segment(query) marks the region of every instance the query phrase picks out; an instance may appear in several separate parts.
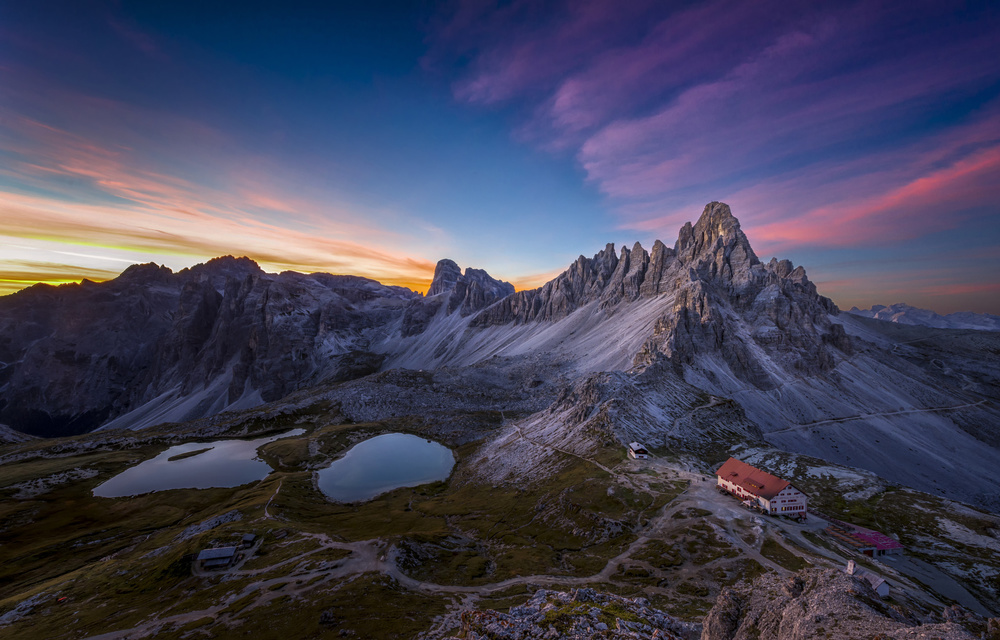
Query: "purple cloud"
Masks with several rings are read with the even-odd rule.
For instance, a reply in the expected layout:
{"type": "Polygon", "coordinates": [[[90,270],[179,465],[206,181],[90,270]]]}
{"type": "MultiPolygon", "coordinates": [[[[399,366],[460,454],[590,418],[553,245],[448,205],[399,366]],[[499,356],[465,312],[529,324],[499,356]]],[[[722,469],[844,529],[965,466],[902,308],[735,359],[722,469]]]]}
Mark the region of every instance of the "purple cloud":
{"type": "MultiPolygon", "coordinates": [[[[573,150],[582,169],[618,212],[621,228],[670,233],[707,199],[729,198],[752,228],[807,215],[813,208],[835,206],[846,201],[887,197],[922,178],[937,176],[944,165],[962,163],[981,148],[948,143],[974,120],[991,122],[1000,105],[988,101],[978,113],[962,113],[960,104],[1000,78],[1000,61],[995,54],[996,33],[964,23],[943,8],[900,7],[889,3],[857,3],[817,9],[813,3],[742,3],[719,0],[691,7],[602,2],[548,6],[516,2],[501,8],[465,2],[433,37],[432,56],[450,48],[471,57],[454,86],[457,99],[476,104],[518,106],[526,114],[519,133],[543,147],[573,150]],[[904,157],[926,136],[950,149],[948,157],[914,162],[904,157]],[[901,159],[902,167],[871,166],[890,158],[901,159]],[[763,184],[773,188],[765,204],[763,184]],[[921,30],[905,22],[924,23],[921,30]],[[934,120],[955,120],[942,126],[934,120]]],[[[978,195],[965,200],[980,202],[998,194],[986,180],[969,185],[978,195]]],[[[822,234],[804,234],[813,242],[824,243],[822,234]]],[[[931,223],[913,230],[936,228],[931,223]]]]}

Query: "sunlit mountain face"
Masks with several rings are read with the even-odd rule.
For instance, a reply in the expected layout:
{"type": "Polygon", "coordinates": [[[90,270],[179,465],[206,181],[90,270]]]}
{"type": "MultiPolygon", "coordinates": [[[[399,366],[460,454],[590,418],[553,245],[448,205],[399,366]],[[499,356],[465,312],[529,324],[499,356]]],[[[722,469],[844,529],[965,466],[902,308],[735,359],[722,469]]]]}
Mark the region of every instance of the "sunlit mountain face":
{"type": "Polygon", "coordinates": [[[440,256],[487,269],[522,289],[540,286],[578,255],[612,240],[629,245],[668,236],[706,201],[731,203],[760,254],[807,262],[822,289],[844,308],[901,302],[936,311],[1000,312],[1000,211],[1000,114],[996,8],[990,4],[905,6],[891,3],[675,3],[590,3],[383,3],[351,7],[301,1],[284,7],[98,2],[17,3],[0,9],[0,287],[6,294],[35,283],[110,279],[130,264],[153,261],[178,270],[220,255],[248,255],[268,271],[352,273],[425,292],[440,256]]]}

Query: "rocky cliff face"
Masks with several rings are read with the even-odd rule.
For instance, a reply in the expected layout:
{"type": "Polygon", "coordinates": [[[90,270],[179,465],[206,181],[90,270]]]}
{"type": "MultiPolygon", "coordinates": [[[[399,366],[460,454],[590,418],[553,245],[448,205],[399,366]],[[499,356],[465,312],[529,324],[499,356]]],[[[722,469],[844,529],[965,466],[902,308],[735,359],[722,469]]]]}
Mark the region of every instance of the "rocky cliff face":
{"type": "Polygon", "coordinates": [[[432,282],[427,295],[429,299],[446,294],[448,313],[458,310],[464,316],[480,311],[497,301],[514,293],[514,287],[509,283],[492,278],[485,270],[468,268],[463,275],[457,264],[451,260],[445,259],[438,262],[432,282]]]}
{"type": "Polygon", "coordinates": [[[616,254],[613,244],[609,244],[590,260],[581,255],[565,272],[538,289],[519,292],[502,300],[476,317],[472,326],[484,326],[510,324],[521,324],[534,321],[555,320],[563,318],[589,302],[600,298],[615,275],[619,274],[619,284],[623,283],[624,271],[628,269],[629,252],[623,248],[621,260],[616,254]],[[618,268],[624,260],[625,269],[618,268]]]}
{"type": "Polygon", "coordinates": [[[514,293],[514,285],[493,278],[484,270],[467,268],[464,274],[455,262],[449,259],[442,259],[436,266],[434,276],[426,298],[410,305],[403,318],[401,334],[404,338],[417,335],[425,331],[433,318],[443,307],[449,315],[457,311],[463,318],[473,314],[514,293]]]}
{"type": "Polygon", "coordinates": [[[3,299],[3,311],[0,318],[0,420],[19,430],[38,435],[62,435],[88,431],[100,425],[128,402],[128,395],[138,388],[156,354],[159,341],[171,325],[171,313],[179,300],[179,290],[170,283],[171,273],[154,265],[136,265],[128,269],[116,280],[101,285],[86,281],[78,285],[56,287],[37,285],[3,299]]]}
{"type": "Polygon", "coordinates": [[[304,385],[328,378],[354,377],[377,370],[382,358],[366,351],[365,332],[400,316],[407,302],[421,297],[411,291],[352,276],[266,274],[251,260],[226,257],[176,273],[155,265],[135,265],[113,281],[54,287],[40,284],[1,300],[0,313],[0,419],[22,431],[39,435],[64,435],[88,431],[149,403],[159,403],[150,420],[175,421],[208,415],[249,397],[250,403],[276,399],[304,385]]]}
{"type": "Polygon", "coordinates": [[[830,370],[837,362],[837,352],[850,353],[851,346],[841,327],[829,318],[839,312],[830,300],[819,295],[802,267],[794,268],[788,260],[773,260],[765,265],[760,262],[727,205],[711,202],[695,225],[686,224],[680,231],[672,262],[660,275],[655,290],[667,288],[675,292],[673,305],[658,321],[654,333],[636,356],[635,363],[643,367],[664,356],[676,365],[693,364],[701,354],[719,354],[730,370],[740,379],[762,389],[773,388],[777,384],[768,371],[770,361],[777,360],[808,375],[830,370]]]}
{"type": "Polygon", "coordinates": [[[612,244],[590,259],[581,256],[568,270],[539,289],[519,292],[498,302],[475,317],[471,326],[480,327],[557,320],[596,300],[602,308],[612,313],[620,303],[672,294],[664,303],[651,335],[634,358],[634,364],[643,368],[664,357],[679,367],[693,364],[699,354],[720,354],[734,376],[764,390],[778,386],[768,371],[770,358],[808,375],[830,370],[836,364],[837,355],[851,352],[851,345],[841,326],[829,318],[839,312],[831,300],[819,295],[803,269],[783,260],[761,264],[727,204],[715,202],[708,204],[697,223],[684,225],[672,250],[657,240],[650,254],[637,243],[617,255],[612,244]]]}

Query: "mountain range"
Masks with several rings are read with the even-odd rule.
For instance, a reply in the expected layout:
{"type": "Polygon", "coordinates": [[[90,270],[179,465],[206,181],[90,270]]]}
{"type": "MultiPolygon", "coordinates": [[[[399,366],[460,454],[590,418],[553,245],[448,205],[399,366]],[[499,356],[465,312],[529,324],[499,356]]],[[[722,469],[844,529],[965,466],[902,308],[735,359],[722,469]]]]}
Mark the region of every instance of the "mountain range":
{"type": "Polygon", "coordinates": [[[462,270],[452,260],[439,261],[427,296],[360,277],[288,272],[268,275],[248,258],[222,257],[177,273],[155,264],[133,265],[113,281],[59,286],[37,285],[0,299],[0,422],[29,435],[54,436],[192,420],[278,401],[295,392],[330,396],[353,420],[388,411],[401,415],[426,415],[429,403],[388,388],[390,377],[423,370],[451,372],[456,380],[484,380],[470,401],[501,412],[518,406],[516,432],[507,430],[480,451],[482,474],[545,473],[542,460],[518,454],[517,438],[528,437],[570,450],[583,450],[596,438],[643,441],[657,447],[708,447],[721,441],[771,447],[874,471],[888,480],[996,509],[1000,483],[990,472],[1000,460],[1000,401],[995,335],[895,325],[841,311],[810,282],[804,268],[785,260],[760,261],[727,204],[712,202],[694,224],[685,224],[672,247],[658,241],[649,249],[607,246],[590,258],[582,256],[538,290],[521,291],[479,269],[462,270]]]}
{"type": "Polygon", "coordinates": [[[904,303],[889,305],[874,305],[869,309],[859,309],[853,306],[848,312],[859,316],[903,324],[925,326],[946,329],[968,329],[990,331],[1000,331],[1000,316],[984,313],[962,312],[956,312],[945,315],[941,315],[933,311],[917,308],[904,303]]]}

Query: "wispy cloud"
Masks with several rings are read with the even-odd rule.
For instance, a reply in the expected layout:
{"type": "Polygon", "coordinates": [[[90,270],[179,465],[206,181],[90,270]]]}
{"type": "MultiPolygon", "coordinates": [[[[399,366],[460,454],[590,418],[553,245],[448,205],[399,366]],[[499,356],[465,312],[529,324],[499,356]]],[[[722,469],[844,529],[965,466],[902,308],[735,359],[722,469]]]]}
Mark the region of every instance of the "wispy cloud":
{"type": "Polygon", "coordinates": [[[1000,193],[1000,148],[990,148],[963,158],[951,165],[927,173],[875,196],[839,205],[814,208],[799,216],[758,225],[753,233],[770,248],[780,250],[795,246],[872,246],[900,242],[944,230],[963,226],[969,221],[970,211],[983,215],[984,210],[991,213],[1000,193]]]}
{"type": "MultiPolygon", "coordinates": [[[[202,215],[190,216],[139,205],[110,206],[69,203],[50,198],[4,192],[0,208],[0,235],[27,241],[35,240],[73,247],[99,247],[131,252],[138,257],[184,256],[196,261],[227,254],[248,255],[270,270],[324,271],[365,275],[386,282],[425,290],[433,274],[434,263],[427,260],[375,249],[370,245],[297,231],[285,227],[248,219],[244,220],[202,215]]],[[[0,259],[0,271],[5,267],[0,259]]]]}
{"type": "Polygon", "coordinates": [[[109,15],[107,19],[109,26],[124,40],[146,55],[161,60],[168,60],[169,58],[154,36],[142,30],[128,20],[118,15],[109,15]]]}
{"type": "MultiPolygon", "coordinates": [[[[76,263],[78,277],[108,276],[110,269],[96,267],[80,248],[100,247],[129,252],[138,261],[185,258],[188,264],[225,254],[246,255],[260,262],[264,269],[354,273],[421,290],[428,287],[435,263],[407,251],[415,233],[434,234],[433,228],[398,212],[373,211],[338,202],[336,194],[286,180],[286,173],[267,159],[250,155],[223,134],[200,123],[126,105],[116,101],[76,94],[57,86],[39,86],[36,80],[33,87],[12,83],[16,106],[0,105],[0,152],[7,158],[0,170],[0,236],[63,246],[68,269],[76,263]]],[[[0,270],[20,276],[7,278],[7,287],[27,276],[24,267],[7,262],[0,255],[0,270]]],[[[50,268],[39,271],[39,281],[53,274],[50,268]]]]}

